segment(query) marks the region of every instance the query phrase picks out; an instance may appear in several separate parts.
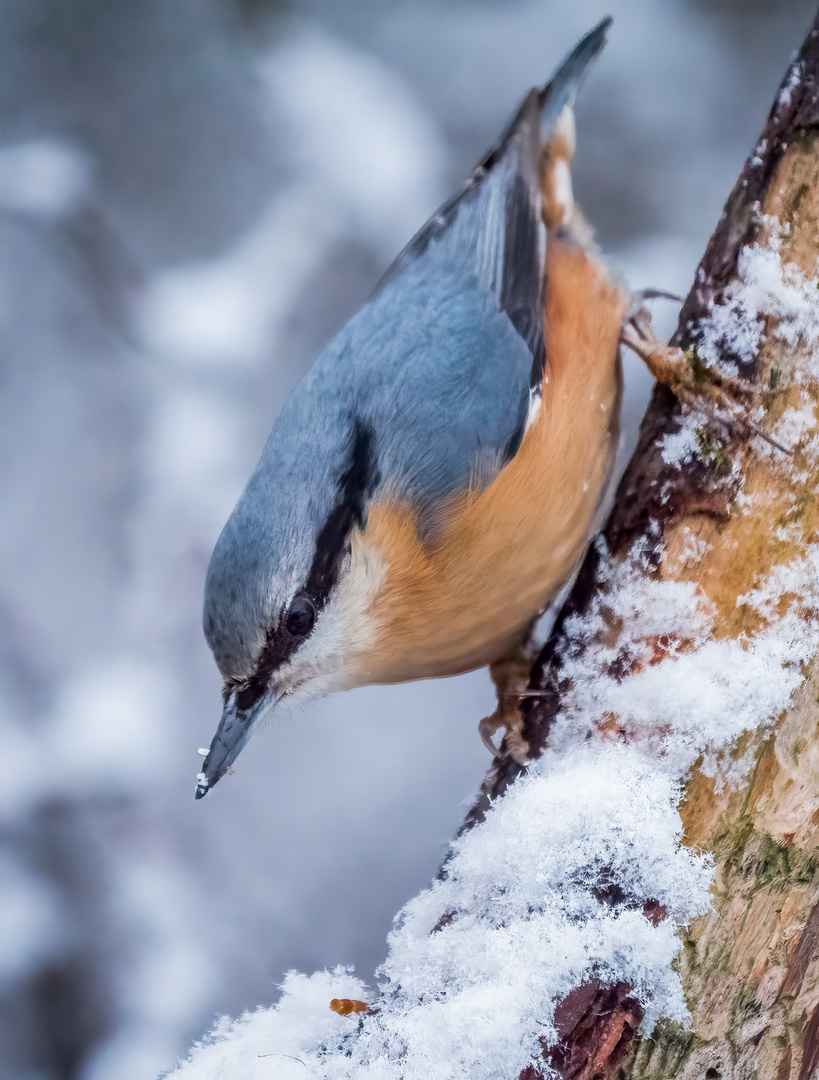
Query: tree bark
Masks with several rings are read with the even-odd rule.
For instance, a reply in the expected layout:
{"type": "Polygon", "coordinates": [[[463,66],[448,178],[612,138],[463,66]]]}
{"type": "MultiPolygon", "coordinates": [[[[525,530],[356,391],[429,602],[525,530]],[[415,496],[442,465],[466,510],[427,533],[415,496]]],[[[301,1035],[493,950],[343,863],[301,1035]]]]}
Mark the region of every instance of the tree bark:
{"type": "MultiPolygon", "coordinates": [[[[715,863],[712,910],[689,927],[678,964],[692,1018],[691,1030],[662,1022],[647,1038],[636,1037],[643,1011],[626,984],[604,986],[595,980],[575,989],[558,1007],[554,1020],[561,1042],[544,1048],[544,1060],[563,1077],[705,1078],[752,1077],[803,1080],[819,1075],[819,662],[814,655],[788,708],[769,729],[748,732],[725,752],[717,779],[702,757],[686,780],[681,805],[685,845],[711,852],[715,863]]],[[[678,401],[665,387],[657,386],[642,426],[639,445],[621,483],[605,533],[608,567],[605,581],[598,580],[599,547],[589,553],[552,635],[533,665],[530,688],[540,693],[524,702],[524,733],[534,757],[543,751],[569,688],[562,666],[568,621],[604,600],[611,579],[641,543],[647,574],[657,580],[694,582],[717,612],[720,637],[750,641],[765,620],[757,607],[739,600],[817,541],[819,461],[809,442],[816,429],[817,384],[809,344],[778,335],[777,315],[767,314],[759,347],[750,362],[722,353],[753,386],[753,405],[760,426],[770,432],[789,408],[812,409],[813,421],[800,434],[792,458],[732,431],[706,428],[696,454],[682,464],[663,460],[662,439],[679,431],[684,418],[678,401]]],[[[815,279],[819,254],[819,16],[781,85],[762,133],[733,190],[683,306],[675,341],[696,364],[703,322],[717,305],[728,306],[741,278],[741,254],[754,244],[776,253],[782,268],[794,265],[808,279],[815,279]]],[[[670,625],[667,640],[622,642],[617,680],[624,683],[644,668],[647,649],[665,655],[671,645],[687,648],[670,625]]],[[[521,770],[510,758],[497,760],[463,828],[481,821],[488,802],[502,794],[521,770]]],[[[597,718],[598,731],[625,742],[634,736],[608,713],[597,718]]],[[[534,1064],[520,1076],[530,1080],[544,1073],[534,1064]]],[[[583,647],[593,650],[602,644],[591,639],[583,647]]],[[[780,609],[795,601],[784,594],[780,609]]],[[[659,908],[646,917],[664,918],[659,908]]]]}

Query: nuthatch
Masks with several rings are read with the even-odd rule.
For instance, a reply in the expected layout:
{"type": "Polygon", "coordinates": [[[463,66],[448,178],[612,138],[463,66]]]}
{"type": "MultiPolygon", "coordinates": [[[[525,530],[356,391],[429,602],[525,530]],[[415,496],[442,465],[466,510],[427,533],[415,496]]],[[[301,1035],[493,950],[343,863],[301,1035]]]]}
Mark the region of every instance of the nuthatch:
{"type": "Polygon", "coordinates": [[[583,38],[544,88],[531,90],[498,145],[483,159],[462,190],[434,215],[400,254],[368,302],[333,339],[289,397],[213,553],[205,586],[204,631],[224,680],[224,713],[198,779],[198,799],[228,770],[264,713],[279,702],[366,685],[452,675],[490,664],[497,671],[513,659],[532,622],[571,578],[589,542],[612,470],[618,438],[622,383],[618,341],[630,298],[593,251],[571,191],[570,161],[574,145],[573,102],[588,65],[603,47],[608,18],[583,38]]]}

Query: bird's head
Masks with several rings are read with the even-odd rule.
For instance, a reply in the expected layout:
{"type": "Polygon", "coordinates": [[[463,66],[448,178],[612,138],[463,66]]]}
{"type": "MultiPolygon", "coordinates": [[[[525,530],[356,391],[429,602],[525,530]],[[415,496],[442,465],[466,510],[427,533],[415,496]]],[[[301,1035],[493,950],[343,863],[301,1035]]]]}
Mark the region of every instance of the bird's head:
{"type": "Polygon", "coordinates": [[[366,650],[370,634],[369,618],[380,571],[372,558],[353,557],[352,548],[364,524],[369,496],[377,481],[372,428],[341,410],[314,434],[322,446],[322,468],[316,469],[310,447],[304,443],[305,420],[297,401],[285,407],[259,463],[215,547],[205,583],[204,632],[224,681],[222,718],[198,778],[196,794],[199,799],[226,773],[263,717],[285,697],[294,702],[358,684],[356,661],[366,650]],[[327,468],[328,446],[337,464],[335,470],[327,468]]]}

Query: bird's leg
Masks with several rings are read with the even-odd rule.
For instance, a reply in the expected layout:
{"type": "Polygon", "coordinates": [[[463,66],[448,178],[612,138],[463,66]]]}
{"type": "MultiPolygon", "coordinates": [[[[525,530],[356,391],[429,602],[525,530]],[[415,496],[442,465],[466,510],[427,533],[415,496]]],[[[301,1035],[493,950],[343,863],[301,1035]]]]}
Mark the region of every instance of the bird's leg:
{"type": "Polygon", "coordinates": [[[705,365],[695,349],[687,351],[668,345],[654,334],[649,312],[641,305],[645,294],[637,294],[638,305],[632,304],[625,316],[619,341],[642,359],[655,379],[669,387],[680,400],[693,409],[743,432],[758,435],[774,447],[786,453],[790,452],[761,431],[752,421],[747,409],[754,392],[752,385],[739,379],[724,375],[714,368],[705,365]]]}
{"type": "Polygon", "coordinates": [[[752,387],[738,379],[723,375],[714,368],[704,365],[694,350],[685,352],[662,341],[654,332],[650,314],[643,304],[646,294],[640,292],[626,313],[620,342],[641,358],[657,381],[666,385],[681,399],[701,407],[722,408],[729,412],[736,408],[739,401],[751,399],[752,387]]]}
{"type": "Polygon", "coordinates": [[[524,655],[522,644],[507,656],[491,664],[489,668],[490,674],[497,691],[498,703],[494,713],[480,720],[479,729],[481,739],[494,756],[500,756],[502,751],[493,742],[492,736],[500,729],[505,729],[503,751],[520,764],[525,764],[529,757],[529,745],[523,737],[523,718],[520,706],[521,699],[526,696],[532,662],[524,655]]]}

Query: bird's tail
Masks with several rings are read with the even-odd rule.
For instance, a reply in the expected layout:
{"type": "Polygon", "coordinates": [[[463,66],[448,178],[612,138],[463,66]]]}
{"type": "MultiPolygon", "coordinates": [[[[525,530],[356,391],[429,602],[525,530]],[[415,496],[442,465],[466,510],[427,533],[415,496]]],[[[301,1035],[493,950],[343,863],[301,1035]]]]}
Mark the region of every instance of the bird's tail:
{"type": "Polygon", "coordinates": [[[611,20],[608,16],[581,39],[544,88],[531,90],[498,142],[481,160],[462,190],[438,210],[410,241],[378,284],[376,294],[420,258],[461,266],[473,273],[482,286],[498,295],[499,304],[533,350],[540,355],[538,322],[542,280],[542,231],[544,215],[548,220],[548,208],[554,203],[553,221],[557,226],[570,217],[573,211],[569,166],[574,148],[572,107],[590,63],[602,49],[611,20]],[[555,159],[545,171],[554,193],[542,191],[543,165],[551,158],[555,159]]]}
{"type": "Polygon", "coordinates": [[[607,15],[590,31],[584,36],[561,64],[552,78],[539,92],[539,101],[541,112],[540,134],[543,144],[548,142],[555,125],[566,106],[573,108],[579,89],[592,62],[602,50],[606,42],[606,36],[613,19],[607,15]]]}

